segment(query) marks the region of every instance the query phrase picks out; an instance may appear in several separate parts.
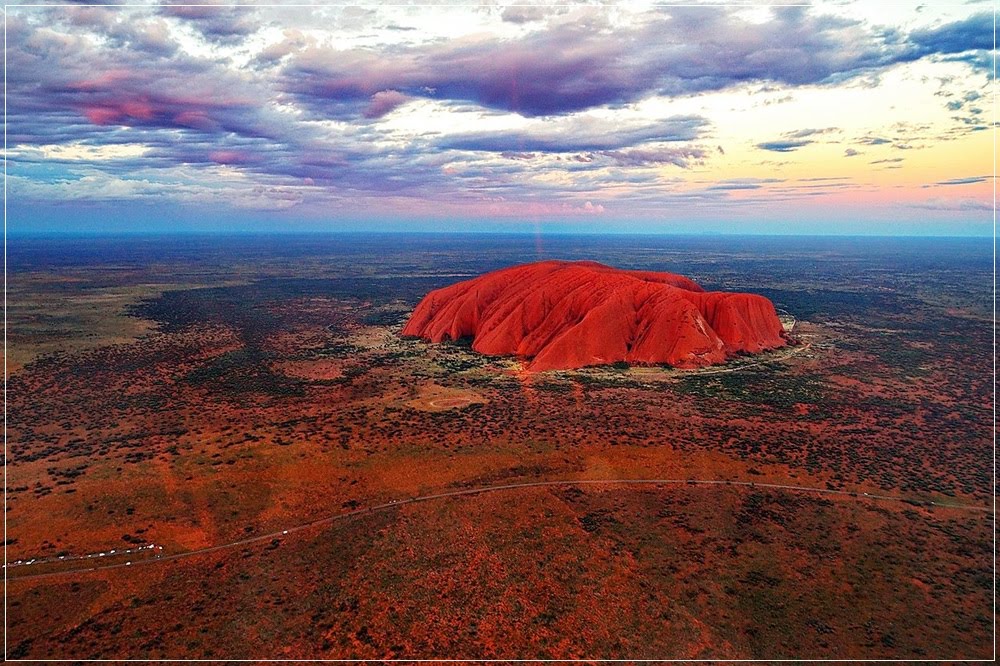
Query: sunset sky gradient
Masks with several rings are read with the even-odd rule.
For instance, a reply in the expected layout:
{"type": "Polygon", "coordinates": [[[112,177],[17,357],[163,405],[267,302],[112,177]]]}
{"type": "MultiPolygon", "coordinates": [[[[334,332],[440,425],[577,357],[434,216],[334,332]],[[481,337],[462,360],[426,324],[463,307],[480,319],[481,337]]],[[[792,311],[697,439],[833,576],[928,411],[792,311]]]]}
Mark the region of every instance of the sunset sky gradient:
{"type": "Polygon", "coordinates": [[[9,7],[6,15],[8,228],[11,233],[65,231],[446,230],[992,235],[993,225],[994,19],[992,3],[829,3],[800,7],[625,4],[556,6],[485,3],[477,6],[233,7],[9,7]]]}

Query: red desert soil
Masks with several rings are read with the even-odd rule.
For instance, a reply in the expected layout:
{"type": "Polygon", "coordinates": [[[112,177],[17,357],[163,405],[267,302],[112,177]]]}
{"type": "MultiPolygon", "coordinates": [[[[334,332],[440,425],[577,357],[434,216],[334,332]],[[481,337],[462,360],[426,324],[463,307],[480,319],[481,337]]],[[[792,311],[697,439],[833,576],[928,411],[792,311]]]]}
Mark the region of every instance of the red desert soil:
{"type": "Polygon", "coordinates": [[[533,371],[576,368],[624,361],[636,365],[668,364],[676,367],[691,368],[720,363],[741,352],[754,353],[783,346],[788,341],[772,302],[763,296],[744,293],[708,292],[684,276],[661,272],[620,270],[595,262],[545,261],[506,268],[430,292],[417,307],[401,334],[435,342],[471,337],[474,351],[489,355],[514,355],[531,360],[527,367],[533,371]]]}
{"type": "Polygon", "coordinates": [[[313,381],[334,380],[343,376],[343,362],[336,359],[320,359],[318,360],[286,361],[274,363],[271,366],[274,371],[289,377],[313,381]]]}

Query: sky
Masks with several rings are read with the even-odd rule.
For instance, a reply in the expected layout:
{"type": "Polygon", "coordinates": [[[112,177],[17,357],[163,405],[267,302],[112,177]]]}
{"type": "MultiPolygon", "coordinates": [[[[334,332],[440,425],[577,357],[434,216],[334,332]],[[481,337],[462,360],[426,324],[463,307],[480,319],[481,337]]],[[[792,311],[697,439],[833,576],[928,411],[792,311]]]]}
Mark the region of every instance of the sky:
{"type": "Polygon", "coordinates": [[[504,2],[333,6],[102,6],[95,4],[7,7],[7,232],[319,231],[362,230],[993,235],[994,112],[994,6],[989,2],[865,2],[816,2],[808,6],[621,3],[552,5],[504,2]]]}

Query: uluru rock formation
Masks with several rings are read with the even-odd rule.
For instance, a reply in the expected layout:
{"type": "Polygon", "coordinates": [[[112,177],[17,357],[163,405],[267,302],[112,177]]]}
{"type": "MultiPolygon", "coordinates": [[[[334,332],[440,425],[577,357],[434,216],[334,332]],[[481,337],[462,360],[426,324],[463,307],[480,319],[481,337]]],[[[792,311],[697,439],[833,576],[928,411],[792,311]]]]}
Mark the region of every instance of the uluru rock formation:
{"type": "Polygon", "coordinates": [[[430,292],[417,306],[401,334],[437,342],[471,337],[473,350],[488,355],[514,355],[528,360],[527,369],[534,371],[577,368],[623,361],[635,365],[667,364],[684,369],[724,362],[740,352],[754,353],[786,345],[787,337],[771,301],[762,296],[747,293],[707,292],[688,278],[670,273],[621,270],[590,261],[545,261],[506,268],[430,292]]]}

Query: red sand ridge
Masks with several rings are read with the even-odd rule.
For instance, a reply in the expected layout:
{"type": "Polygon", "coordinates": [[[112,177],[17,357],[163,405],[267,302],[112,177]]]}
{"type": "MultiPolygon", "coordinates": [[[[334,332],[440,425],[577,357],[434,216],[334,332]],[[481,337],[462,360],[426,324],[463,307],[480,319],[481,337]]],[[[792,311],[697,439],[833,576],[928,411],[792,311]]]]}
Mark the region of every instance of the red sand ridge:
{"type": "Polygon", "coordinates": [[[489,355],[514,355],[531,360],[527,369],[534,371],[576,368],[624,361],[633,365],[667,364],[686,369],[720,363],[741,352],[754,353],[783,346],[788,340],[771,301],[762,296],[744,293],[707,292],[688,278],[670,273],[620,270],[594,262],[543,261],[503,269],[433,291],[419,303],[401,334],[436,342],[472,337],[474,351],[489,355]]]}

